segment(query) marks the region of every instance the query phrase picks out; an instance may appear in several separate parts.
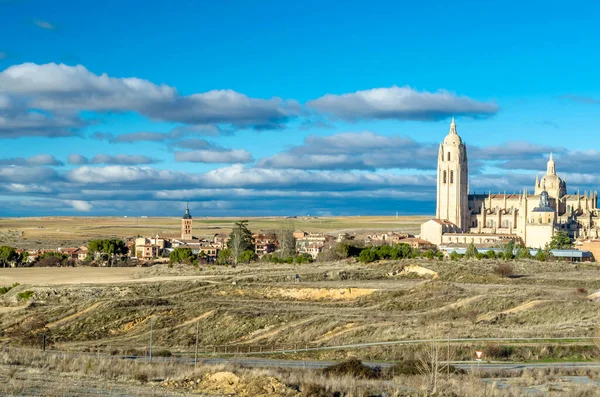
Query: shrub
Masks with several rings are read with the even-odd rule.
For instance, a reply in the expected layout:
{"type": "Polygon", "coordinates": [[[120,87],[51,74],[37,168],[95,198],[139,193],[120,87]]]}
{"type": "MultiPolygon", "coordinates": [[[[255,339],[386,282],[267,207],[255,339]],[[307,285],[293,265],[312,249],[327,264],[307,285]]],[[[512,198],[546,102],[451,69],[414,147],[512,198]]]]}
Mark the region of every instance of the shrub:
{"type": "Polygon", "coordinates": [[[450,253],[450,259],[454,261],[457,261],[460,257],[461,259],[461,255],[459,254],[455,251],[454,251],[450,253]]]}
{"type": "Polygon", "coordinates": [[[484,349],[484,353],[487,357],[495,359],[506,359],[510,358],[513,353],[514,349],[513,347],[494,345],[489,345],[484,349]]]}
{"type": "Polygon", "coordinates": [[[348,376],[360,379],[380,379],[382,376],[381,367],[376,367],[372,368],[363,364],[360,360],[354,359],[350,359],[350,360],[324,368],[323,373],[327,376],[348,376]]]}
{"type": "Polygon", "coordinates": [[[478,253],[478,251],[474,244],[472,243],[470,243],[466,250],[465,257],[468,259],[477,257],[478,253]]]}
{"type": "Polygon", "coordinates": [[[497,256],[495,251],[494,250],[490,250],[488,251],[487,251],[486,255],[488,259],[496,259],[496,255],[497,256]]]}
{"type": "Polygon", "coordinates": [[[423,253],[423,256],[428,259],[433,259],[435,255],[436,254],[432,251],[434,250],[428,250],[423,253]]]}
{"type": "Polygon", "coordinates": [[[0,295],[3,295],[10,291],[12,289],[18,286],[20,284],[18,283],[14,283],[14,284],[10,286],[0,287],[0,295]]]}
{"type": "Polygon", "coordinates": [[[370,248],[367,248],[362,250],[359,256],[359,261],[367,263],[375,261],[378,257],[377,254],[374,249],[370,248]]]}
{"type": "Polygon", "coordinates": [[[494,267],[493,272],[498,275],[504,278],[513,275],[514,271],[513,266],[507,263],[499,263],[494,267]]]}
{"type": "Polygon", "coordinates": [[[35,291],[28,290],[26,291],[21,292],[17,295],[19,300],[26,300],[26,301],[33,297],[35,293],[33,292],[35,291]]]}

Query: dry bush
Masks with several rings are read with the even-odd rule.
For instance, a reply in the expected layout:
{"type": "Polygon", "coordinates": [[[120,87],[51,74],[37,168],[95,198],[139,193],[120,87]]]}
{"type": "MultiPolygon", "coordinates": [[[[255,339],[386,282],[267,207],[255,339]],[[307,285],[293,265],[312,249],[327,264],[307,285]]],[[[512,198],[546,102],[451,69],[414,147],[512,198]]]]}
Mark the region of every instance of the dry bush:
{"type": "Polygon", "coordinates": [[[382,372],[380,367],[374,367],[374,368],[364,365],[360,360],[354,359],[349,360],[338,364],[336,364],[323,369],[323,373],[327,376],[331,377],[334,376],[351,376],[358,379],[380,379],[382,376],[382,372]]]}
{"type": "Polygon", "coordinates": [[[512,276],[514,273],[514,269],[512,265],[508,263],[498,263],[498,264],[494,266],[493,271],[495,274],[504,278],[512,276]]]}

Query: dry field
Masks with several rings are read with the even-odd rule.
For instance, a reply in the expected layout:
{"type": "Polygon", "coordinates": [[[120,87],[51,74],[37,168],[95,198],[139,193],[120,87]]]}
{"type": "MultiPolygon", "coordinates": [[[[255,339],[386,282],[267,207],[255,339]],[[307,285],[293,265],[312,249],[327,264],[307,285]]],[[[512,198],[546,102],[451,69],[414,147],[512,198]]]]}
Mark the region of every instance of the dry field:
{"type": "MultiPolygon", "coordinates": [[[[600,322],[600,303],[594,293],[600,289],[600,268],[594,264],[523,261],[514,263],[516,278],[502,278],[494,273],[495,261],[442,262],[420,259],[364,264],[348,261],[295,265],[258,264],[230,267],[155,266],[148,268],[60,268],[0,269],[0,287],[20,283],[0,297],[0,394],[17,396],[38,395],[171,395],[196,394],[254,396],[330,396],[337,391],[349,396],[386,395],[426,395],[427,381],[421,376],[390,375],[374,381],[351,376],[329,377],[316,370],[256,370],[202,366],[195,370],[186,364],[140,363],[108,357],[113,354],[146,354],[151,334],[155,356],[170,354],[192,357],[198,329],[200,358],[215,351],[232,353],[309,346],[335,346],[344,344],[405,339],[476,337],[575,337],[592,335],[600,322]],[[41,331],[46,333],[50,351],[94,352],[76,359],[58,354],[39,354],[41,331]],[[30,346],[37,350],[24,354],[2,348],[30,346]],[[300,283],[294,283],[295,274],[300,274],[300,283]]],[[[582,373],[578,379],[542,372],[528,372],[512,378],[488,380],[468,375],[452,375],[439,379],[439,395],[479,396],[482,389],[492,396],[521,396],[533,390],[543,393],[560,390],[556,395],[591,396],[597,391],[598,374],[582,373]]],[[[451,346],[455,360],[470,360],[475,348],[483,349],[491,360],[566,360],[597,359],[600,353],[594,345],[575,341],[559,343],[458,343],[451,346]]],[[[394,360],[405,362],[417,359],[423,347],[398,345],[271,355],[282,358],[394,360]]]]}
{"type": "MultiPolygon", "coordinates": [[[[124,238],[138,236],[152,236],[157,234],[174,237],[179,235],[181,226],[181,218],[146,218],[80,217],[43,217],[39,218],[0,218],[0,245],[8,245],[30,249],[39,248],[53,248],[69,246],[79,246],[87,243],[90,239],[113,237],[124,238]]],[[[418,233],[419,225],[430,217],[416,216],[402,216],[398,217],[370,216],[364,217],[356,216],[354,217],[301,217],[290,219],[275,217],[245,218],[249,220],[249,226],[252,231],[269,230],[278,230],[282,225],[310,232],[324,232],[334,234],[345,232],[373,230],[398,231],[418,233]]],[[[194,218],[194,234],[198,236],[212,237],[215,233],[229,233],[233,224],[239,218],[194,218]]]]}
{"type": "MultiPolygon", "coordinates": [[[[493,273],[493,261],[448,262],[420,259],[369,264],[342,262],[295,265],[254,264],[235,268],[217,267],[156,266],[149,268],[113,268],[0,269],[0,286],[21,283],[0,298],[0,343],[12,345],[26,343],[21,336],[36,327],[46,326],[54,348],[81,351],[133,351],[143,353],[147,347],[152,322],[154,349],[191,354],[198,325],[201,346],[230,352],[298,346],[333,345],[403,339],[489,337],[570,337],[591,336],[600,322],[600,302],[589,296],[600,289],[600,269],[593,264],[523,261],[514,264],[517,278],[502,278],[493,273]],[[34,295],[26,302],[18,297],[26,290],[34,295]],[[294,283],[294,274],[300,274],[300,283],[294,283]]],[[[536,349],[514,348],[514,358],[537,359],[593,358],[596,352],[592,347],[575,344],[536,349]]],[[[393,359],[412,354],[405,346],[310,353],[313,358],[343,358],[350,355],[368,359],[393,359]]],[[[470,347],[463,354],[472,354],[470,347]]]]}

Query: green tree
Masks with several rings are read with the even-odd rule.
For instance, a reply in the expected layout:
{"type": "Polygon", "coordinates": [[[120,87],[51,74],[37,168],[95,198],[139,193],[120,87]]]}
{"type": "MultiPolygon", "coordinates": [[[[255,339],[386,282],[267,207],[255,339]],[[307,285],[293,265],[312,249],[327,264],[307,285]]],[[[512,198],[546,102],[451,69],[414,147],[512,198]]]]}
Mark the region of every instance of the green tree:
{"type": "Polygon", "coordinates": [[[244,263],[248,263],[256,260],[258,258],[257,257],[256,253],[252,250],[246,250],[240,254],[238,261],[244,263]]]}
{"type": "Polygon", "coordinates": [[[100,239],[96,240],[93,240],[88,243],[88,251],[96,257],[100,257],[104,262],[114,266],[116,259],[123,259],[128,253],[128,249],[124,241],[119,239],[100,239]]]}
{"type": "Polygon", "coordinates": [[[505,245],[503,250],[503,254],[504,258],[505,259],[509,260],[514,258],[515,243],[514,240],[510,240],[505,245]]]}
{"type": "Polygon", "coordinates": [[[237,265],[241,254],[245,251],[250,250],[254,250],[254,242],[252,234],[247,225],[248,221],[246,220],[235,222],[235,223],[229,238],[227,245],[231,255],[234,265],[237,265]]]}
{"type": "Polygon", "coordinates": [[[478,253],[479,253],[477,249],[474,244],[474,243],[471,242],[467,248],[465,255],[466,258],[468,259],[477,257],[478,253]]]}
{"type": "Polygon", "coordinates": [[[14,248],[9,246],[0,246],[0,262],[2,263],[2,267],[13,266],[15,265],[19,258],[19,256],[14,248]]]}
{"type": "Polygon", "coordinates": [[[497,256],[495,251],[491,249],[487,251],[486,255],[488,259],[496,259],[497,256]]]}
{"type": "Polygon", "coordinates": [[[460,259],[461,255],[456,252],[457,251],[452,251],[449,256],[452,261],[458,261],[456,260],[460,259]]]}
{"type": "Polygon", "coordinates": [[[378,256],[376,251],[372,248],[366,248],[361,251],[361,252],[359,256],[359,261],[367,263],[377,260],[378,256]]]}
{"type": "Polygon", "coordinates": [[[229,264],[231,260],[231,252],[229,249],[225,249],[221,251],[218,253],[217,263],[221,265],[229,264]]]}
{"type": "Polygon", "coordinates": [[[171,252],[169,256],[170,263],[180,263],[191,264],[195,258],[195,256],[192,252],[190,248],[184,248],[178,247],[171,252]]]}
{"type": "Polygon", "coordinates": [[[518,249],[517,256],[520,259],[529,259],[531,258],[531,254],[529,249],[525,247],[521,247],[518,249]]]}
{"type": "Polygon", "coordinates": [[[558,231],[552,238],[549,245],[549,249],[568,249],[572,248],[573,244],[572,240],[566,231],[558,231]]]}

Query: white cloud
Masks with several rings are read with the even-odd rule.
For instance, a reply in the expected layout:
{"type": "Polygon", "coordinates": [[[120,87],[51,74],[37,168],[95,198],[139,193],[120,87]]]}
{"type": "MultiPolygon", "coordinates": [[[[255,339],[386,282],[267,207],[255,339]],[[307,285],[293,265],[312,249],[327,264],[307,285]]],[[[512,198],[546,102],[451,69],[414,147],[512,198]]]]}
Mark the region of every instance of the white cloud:
{"type": "Polygon", "coordinates": [[[88,202],[80,200],[64,200],[64,202],[72,207],[76,210],[82,212],[88,212],[92,210],[93,209],[93,205],[88,202]]]}
{"type": "Polygon", "coordinates": [[[375,119],[422,120],[437,120],[446,118],[453,115],[458,116],[485,117],[493,115],[499,110],[495,102],[482,102],[463,96],[459,96],[444,90],[439,90],[435,92],[417,91],[407,86],[403,87],[392,86],[388,88],[378,88],[339,95],[329,94],[308,102],[307,106],[322,113],[329,114],[344,120],[375,119]]]}
{"type": "Polygon", "coordinates": [[[72,66],[52,63],[41,65],[29,63],[12,66],[0,73],[0,91],[10,94],[29,98],[32,107],[54,111],[70,110],[75,111],[87,110],[94,111],[134,111],[153,119],[171,121],[194,125],[227,124],[238,127],[267,128],[276,128],[301,113],[300,105],[296,101],[277,98],[265,99],[251,98],[231,90],[216,90],[184,96],[178,93],[176,89],[165,84],[157,85],[147,80],[136,78],[115,78],[104,74],[98,75],[91,72],[82,65],[72,66]]]}
{"type": "Polygon", "coordinates": [[[159,160],[147,156],[141,155],[135,155],[119,154],[115,155],[101,154],[97,154],[92,158],[91,163],[96,164],[127,165],[144,164],[151,164],[159,162],[159,160]]]}
{"type": "Polygon", "coordinates": [[[69,155],[67,160],[69,164],[76,165],[81,165],[88,164],[89,160],[85,157],[79,154],[73,154],[69,155]]]}
{"type": "Polygon", "coordinates": [[[306,138],[303,145],[296,146],[286,151],[258,161],[257,166],[265,168],[327,169],[365,169],[393,168],[430,170],[435,169],[438,147],[434,144],[417,142],[407,137],[393,136],[389,137],[366,131],[340,133],[325,137],[313,136],[306,138]]]}
{"type": "Polygon", "coordinates": [[[64,164],[53,156],[48,154],[41,154],[26,158],[20,157],[12,158],[8,158],[0,159],[0,165],[26,166],[32,167],[41,166],[61,166],[64,164]]]}
{"type": "Polygon", "coordinates": [[[179,162],[213,163],[222,163],[226,164],[237,163],[248,163],[254,161],[252,156],[247,150],[194,150],[196,151],[175,152],[175,160],[179,162]]]}

